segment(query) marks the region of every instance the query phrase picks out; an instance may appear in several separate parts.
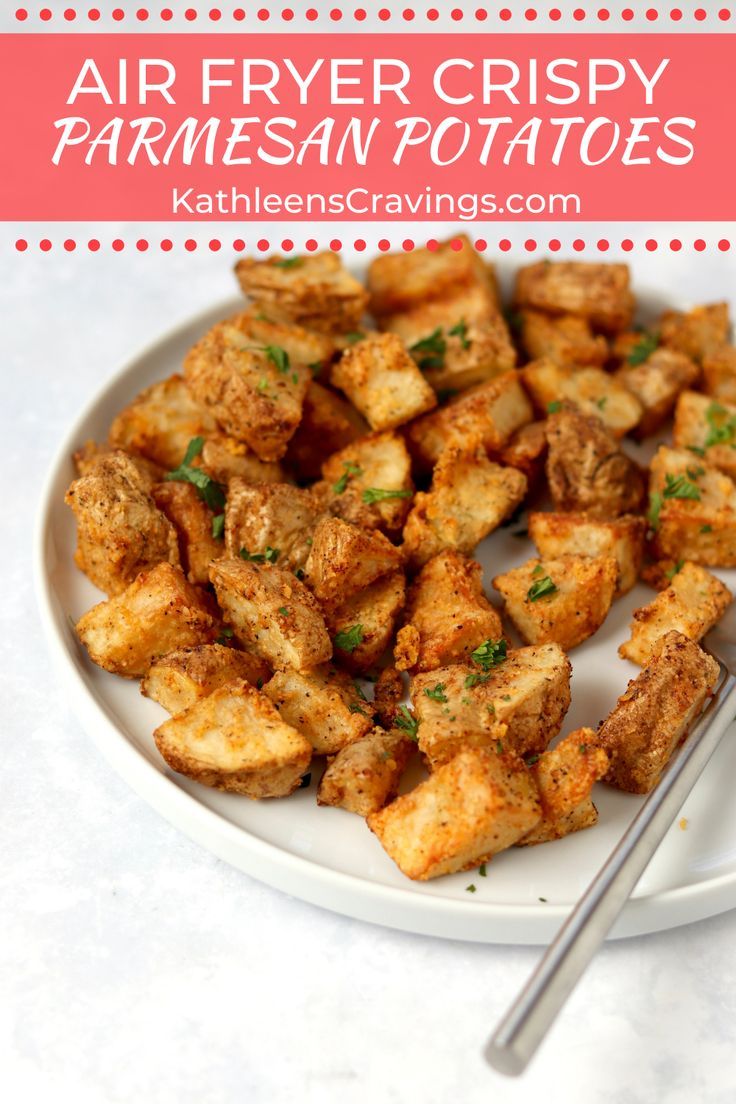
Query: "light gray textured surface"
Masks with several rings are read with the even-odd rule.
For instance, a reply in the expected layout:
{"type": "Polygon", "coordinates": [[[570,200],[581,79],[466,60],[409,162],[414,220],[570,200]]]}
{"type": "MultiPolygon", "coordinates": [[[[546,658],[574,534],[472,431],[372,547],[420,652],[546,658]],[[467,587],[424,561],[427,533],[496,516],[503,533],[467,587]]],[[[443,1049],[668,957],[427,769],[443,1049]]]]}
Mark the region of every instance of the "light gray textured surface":
{"type": "MultiPolygon", "coordinates": [[[[0,1081],[6,1099],[165,1104],[373,1101],[527,1101],[541,1096],[551,1104],[694,1104],[726,1104],[736,1098],[736,961],[736,914],[730,913],[693,926],[605,947],[530,1072],[520,1084],[504,1081],[487,1070],[479,1056],[484,1039],[538,957],[538,949],[468,945],[405,935],[341,918],[271,891],[213,858],[162,821],[111,772],[70,715],[49,667],[36,616],[30,571],[30,543],[39,486],[61,434],[91,393],[135,349],[180,319],[232,291],[228,254],[168,254],[13,254],[10,244],[19,234],[7,227],[0,236],[3,251],[4,575],[0,675],[5,717],[0,806],[3,862],[0,877],[0,1081]]],[[[672,259],[685,296],[697,297],[697,261],[681,255],[672,259]]],[[[136,239],[146,228],[95,228],[97,237],[136,239]]],[[[34,227],[34,240],[48,232],[57,241],[79,229],[34,227]]],[[[636,254],[638,282],[646,283],[647,256],[636,254]]],[[[205,241],[220,229],[211,228],[195,236],[205,241]]]]}

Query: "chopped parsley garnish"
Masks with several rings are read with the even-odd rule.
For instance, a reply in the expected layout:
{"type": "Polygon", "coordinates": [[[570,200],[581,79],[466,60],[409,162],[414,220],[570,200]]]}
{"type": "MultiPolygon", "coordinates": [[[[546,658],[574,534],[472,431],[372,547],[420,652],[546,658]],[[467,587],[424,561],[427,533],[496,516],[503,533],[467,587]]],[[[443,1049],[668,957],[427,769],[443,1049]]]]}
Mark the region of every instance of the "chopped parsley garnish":
{"type": "Polygon", "coordinates": [[[348,332],[343,335],[344,339],[351,345],[357,343],[365,338],[365,333],[358,331],[348,332]]]}
{"type": "Polygon", "coordinates": [[[241,547],[239,554],[243,560],[256,563],[276,563],[280,554],[280,549],[275,549],[270,546],[266,546],[264,553],[251,553],[246,547],[241,547]]]}
{"type": "Polygon", "coordinates": [[[475,893],[476,891],[476,886],[472,883],[466,887],[466,892],[475,893]]]}
{"type": "Polygon", "coordinates": [[[545,596],[551,595],[558,590],[557,586],[549,576],[546,576],[533,582],[527,593],[527,599],[530,601],[536,601],[545,596]]]}
{"type": "Polygon", "coordinates": [[[437,683],[434,688],[426,687],[424,690],[425,695],[430,699],[439,702],[445,703],[449,700],[444,693],[445,685],[444,683],[437,683]]]}
{"type": "Polygon", "coordinates": [[[595,404],[601,411],[605,408],[607,401],[607,396],[603,396],[595,400],[595,404]]]}
{"type": "Polygon", "coordinates": [[[501,740],[499,739],[496,743],[496,751],[499,755],[503,754],[503,745],[501,740]]]}
{"type": "Polygon", "coordinates": [[[538,762],[539,758],[540,758],[540,754],[533,754],[526,757],[524,761],[527,766],[531,766],[538,762]]]}
{"type": "Polygon", "coordinates": [[[657,348],[660,342],[660,338],[658,333],[651,333],[645,332],[631,349],[627,357],[628,364],[632,366],[637,366],[645,362],[657,348]]]}
{"type": "Polygon", "coordinates": [[[705,416],[709,427],[707,436],[704,443],[706,449],[718,444],[733,444],[736,434],[736,416],[729,416],[727,409],[717,402],[712,402],[707,409],[705,416]]]}
{"type": "Polygon", "coordinates": [[[502,639],[495,641],[488,639],[476,648],[471,654],[471,660],[485,671],[503,662],[507,656],[507,644],[506,640],[502,639]]]}
{"type": "Polygon", "coordinates": [[[393,499],[405,499],[413,497],[411,489],[399,489],[395,490],[375,488],[366,488],[362,494],[362,501],[367,504],[374,504],[383,501],[393,499]]]}
{"type": "Polygon", "coordinates": [[[687,468],[686,473],[689,479],[693,481],[697,479],[701,476],[705,474],[705,469],[701,467],[694,468],[687,468]]]}
{"type": "Polygon", "coordinates": [[[308,367],[312,373],[314,377],[318,376],[321,372],[324,366],[324,364],[320,361],[316,361],[309,364],[308,367]]]}
{"type": "Polygon", "coordinates": [[[275,365],[279,372],[286,373],[290,366],[290,362],[288,353],[283,347],[275,345],[267,345],[263,347],[263,351],[271,362],[275,365]]]}
{"type": "Polygon", "coordinates": [[[478,872],[480,876],[485,877],[487,876],[487,868],[485,862],[481,864],[478,872]]]}
{"type": "Polygon", "coordinates": [[[665,576],[668,580],[672,580],[675,575],[679,573],[684,565],[684,561],[678,560],[672,567],[664,571],[665,576]]]}
{"type": "Polygon", "coordinates": [[[553,414],[558,412],[561,410],[562,404],[558,399],[547,404],[547,414],[553,414]]]}
{"type": "Polygon", "coordinates": [[[233,638],[234,633],[233,629],[225,625],[221,630],[215,642],[215,643],[224,645],[233,638]]]}
{"type": "Polygon", "coordinates": [[[278,612],[285,617],[290,617],[291,611],[287,607],[283,606],[278,608],[278,612]]]}
{"type": "Polygon", "coordinates": [[[544,897],[538,897],[538,900],[543,903],[547,903],[548,901],[548,899],[544,897]]]}
{"type": "Polygon", "coordinates": [[[333,489],[334,493],[340,495],[346,490],[350,477],[362,474],[362,470],[359,465],[349,461],[343,463],[344,471],[338,482],[333,485],[333,489]]]}
{"type": "Polygon", "coordinates": [[[295,257],[286,258],[272,262],[272,266],[277,268],[286,270],[295,268],[301,266],[304,262],[302,257],[297,256],[295,257]]]}
{"type": "Polygon", "coordinates": [[[212,537],[217,540],[223,539],[225,522],[225,517],[224,513],[213,516],[212,520],[211,531],[212,537]]]}
{"type": "Polygon", "coordinates": [[[419,722],[408,708],[406,704],[399,705],[399,707],[395,722],[396,727],[400,728],[408,733],[411,739],[416,741],[418,732],[419,722]]]}
{"type": "Polygon", "coordinates": [[[225,504],[225,489],[222,484],[215,481],[201,468],[192,466],[192,461],[201,453],[204,446],[204,437],[195,437],[190,441],[182,462],[178,468],[166,474],[165,480],[189,483],[195,487],[200,498],[212,511],[219,514],[223,511],[225,504]]]}
{"type": "Polygon", "coordinates": [[[709,533],[713,531],[711,524],[706,524],[701,526],[699,532],[702,533],[709,533]]]}
{"type": "Polygon", "coordinates": [[[588,745],[584,743],[583,743],[579,745],[579,750],[582,755],[586,754],[588,750],[588,745]]]}
{"type": "Polygon", "coordinates": [[[668,472],[665,477],[665,486],[662,492],[653,492],[650,497],[650,507],[648,517],[651,528],[656,529],[658,525],[660,512],[665,499],[686,499],[698,501],[701,499],[701,490],[695,483],[690,481],[682,474],[675,476],[668,472]]]}
{"type": "Polygon", "coordinates": [[[543,573],[544,569],[542,565],[538,564],[532,571],[532,578],[538,577],[538,576],[543,573]]]}
{"type": "Polygon", "coordinates": [[[266,546],[264,554],[265,561],[271,563],[276,563],[278,559],[281,551],[270,546],[266,546]]]}
{"type": "Polygon", "coordinates": [[[472,688],[473,686],[487,682],[491,678],[489,673],[484,674],[478,673],[472,673],[467,675],[464,681],[464,688],[472,688]]]}
{"type": "Polygon", "coordinates": [[[457,324],[447,331],[450,336],[456,336],[460,338],[462,350],[465,350],[469,348],[471,343],[467,336],[467,324],[464,318],[461,318],[457,324]]]}
{"type": "Polygon", "coordinates": [[[421,356],[418,362],[421,369],[443,367],[446,350],[446,341],[442,334],[442,327],[438,326],[430,335],[421,339],[409,347],[409,352],[428,355],[421,356]]]}
{"type": "Polygon", "coordinates": [[[260,377],[257,386],[257,391],[262,394],[266,392],[268,387],[268,381],[266,377],[260,377]]]}
{"type": "Polygon", "coordinates": [[[360,714],[364,716],[369,716],[360,704],[352,702],[349,706],[349,712],[352,714],[360,714]]]}
{"type": "Polygon", "coordinates": [[[363,628],[362,624],[355,624],[345,631],[341,631],[336,634],[333,640],[334,645],[341,650],[350,653],[354,651],[363,640],[363,628]]]}
{"type": "Polygon", "coordinates": [[[354,681],[353,684],[355,691],[358,695],[363,701],[369,701],[363,689],[360,684],[356,681],[354,681]]]}
{"type": "Polygon", "coordinates": [[[686,448],[690,451],[702,458],[705,456],[705,449],[701,447],[692,445],[687,445],[686,448]]]}

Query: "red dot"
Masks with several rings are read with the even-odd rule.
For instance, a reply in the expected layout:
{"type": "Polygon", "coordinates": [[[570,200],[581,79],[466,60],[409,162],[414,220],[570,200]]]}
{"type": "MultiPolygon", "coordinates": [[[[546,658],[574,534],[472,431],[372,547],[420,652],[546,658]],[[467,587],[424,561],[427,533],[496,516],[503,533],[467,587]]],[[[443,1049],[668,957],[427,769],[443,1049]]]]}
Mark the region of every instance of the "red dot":
{"type": "Polygon", "coordinates": [[[314,239],[308,239],[305,244],[305,248],[310,252],[315,252],[318,248],[318,242],[314,239]]]}
{"type": "Polygon", "coordinates": [[[281,250],[288,252],[294,249],[294,242],[290,239],[284,239],[281,243],[281,250]]]}
{"type": "Polygon", "coordinates": [[[354,13],[354,18],[358,21],[362,21],[366,19],[366,13],[365,9],[357,9],[354,13]]]}
{"type": "Polygon", "coordinates": [[[354,247],[356,251],[363,252],[366,248],[366,244],[365,240],[361,239],[357,239],[354,243],[354,247]]]}
{"type": "Polygon", "coordinates": [[[658,244],[656,240],[652,239],[648,239],[645,244],[647,251],[653,252],[657,250],[658,244]]]}
{"type": "Polygon", "coordinates": [[[532,252],[536,249],[537,245],[536,241],[533,239],[527,239],[524,244],[524,247],[527,252],[532,252]]]}
{"type": "Polygon", "coordinates": [[[429,251],[433,252],[437,251],[439,247],[439,243],[437,239],[429,239],[426,243],[426,247],[429,251]]]}
{"type": "Polygon", "coordinates": [[[575,9],[573,12],[573,18],[577,21],[582,21],[585,19],[586,15],[585,11],[582,9],[575,9]]]}
{"type": "Polygon", "coordinates": [[[52,17],[52,13],[50,9],[46,8],[40,10],[39,15],[42,21],[49,21],[52,17]]]}
{"type": "Polygon", "coordinates": [[[70,8],[69,9],[65,9],[64,14],[64,19],[70,22],[76,20],[76,11],[70,8]]]}
{"type": "Polygon", "coordinates": [[[100,247],[100,243],[98,239],[91,239],[88,243],[88,248],[90,252],[95,252],[99,251],[100,247]]]}
{"type": "Polygon", "coordinates": [[[282,19],[288,22],[292,21],[294,17],[294,13],[292,9],[287,8],[282,10],[281,15],[282,19]]]}
{"type": "Polygon", "coordinates": [[[659,12],[655,9],[648,9],[646,12],[646,16],[647,20],[652,21],[657,21],[659,12]]]}
{"type": "Polygon", "coordinates": [[[509,21],[512,16],[512,12],[508,8],[504,8],[499,11],[499,18],[503,21],[509,21]]]}
{"type": "Polygon", "coordinates": [[[529,21],[534,21],[537,17],[537,11],[534,9],[527,9],[525,12],[525,19],[529,21]]]}
{"type": "Polygon", "coordinates": [[[318,13],[315,9],[311,8],[306,10],[306,16],[307,20],[311,21],[315,21],[318,17],[318,13]]]}
{"type": "Polygon", "coordinates": [[[187,239],[185,242],[185,248],[188,252],[192,252],[196,251],[197,247],[197,242],[192,239],[187,239]]]}
{"type": "Polygon", "coordinates": [[[621,247],[624,251],[629,252],[633,249],[634,242],[630,239],[624,239],[621,243],[621,247]]]}
{"type": "Polygon", "coordinates": [[[406,21],[412,21],[415,17],[415,13],[413,9],[407,8],[402,13],[402,18],[406,21]]]}
{"type": "Polygon", "coordinates": [[[511,248],[511,241],[507,239],[502,239],[499,243],[499,249],[504,252],[508,252],[511,248]]]}
{"type": "Polygon", "coordinates": [[[721,239],[718,243],[718,250],[725,252],[730,250],[730,241],[726,239],[721,239]]]}
{"type": "Polygon", "coordinates": [[[600,21],[607,21],[610,17],[610,13],[608,9],[603,8],[598,10],[597,16],[600,21]]]}
{"type": "Polygon", "coordinates": [[[197,13],[195,9],[188,8],[190,9],[186,9],[184,14],[186,19],[189,21],[194,21],[197,17],[197,13]]]}
{"type": "Polygon", "coordinates": [[[622,19],[626,21],[630,21],[634,18],[634,13],[632,9],[628,8],[622,10],[621,15],[622,19]]]}
{"type": "Polygon", "coordinates": [[[698,21],[702,21],[706,19],[707,13],[705,9],[699,8],[694,11],[694,18],[698,21]]]}
{"type": "Polygon", "coordinates": [[[146,21],[149,17],[149,13],[147,9],[141,8],[136,12],[136,16],[139,21],[146,21]]]}
{"type": "Polygon", "coordinates": [[[674,239],[670,241],[670,250],[677,252],[682,249],[682,242],[678,239],[674,239]]]}
{"type": "Polygon", "coordinates": [[[160,244],[161,251],[168,252],[173,249],[173,242],[169,239],[163,239],[160,244]]]}
{"type": "Polygon", "coordinates": [[[173,11],[168,8],[163,8],[160,14],[162,20],[166,21],[170,21],[173,16],[173,11]]]}
{"type": "Polygon", "coordinates": [[[15,15],[16,19],[19,21],[25,21],[28,17],[28,13],[26,9],[17,9],[15,15]]]}
{"type": "Polygon", "coordinates": [[[549,11],[549,19],[553,21],[559,21],[561,18],[561,10],[554,8],[549,11]]]}
{"type": "Polygon", "coordinates": [[[246,244],[244,240],[240,239],[236,239],[233,243],[233,249],[237,252],[241,252],[245,250],[246,244]]]}
{"type": "Polygon", "coordinates": [[[261,252],[266,252],[270,248],[270,244],[268,240],[264,239],[260,239],[257,243],[257,249],[261,252]]]}
{"type": "Polygon", "coordinates": [[[464,247],[464,242],[459,238],[453,238],[450,242],[450,247],[453,251],[458,252],[462,251],[464,247]]]}
{"type": "Polygon", "coordinates": [[[336,8],[335,9],[331,9],[330,14],[330,19],[336,22],[342,20],[342,11],[336,8]]]}
{"type": "Polygon", "coordinates": [[[122,21],[125,16],[124,10],[118,8],[112,11],[112,16],[113,20],[118,21],[122,21]]]}
{"type": "Polygon", "coordinates": [[[435,21],[439,18],[439,13],[437,9],[433,8],[427,11],[427,19],[431,21],[435,21]]]}
{"type": "Polygon", "coordinates": [[[88,18],[92,21],[96,21],[100,19],[100,13],[99,9],[93,8],[88,11],[88,18]]]}
{"type": "Polygon", "coordinates": [[[64,242],[64,247],[65,251],[69,252],[73,252],[76,248],[76,241],[72,239],[66,239],[64,242]]]}
{"type": "Polygon", "coordinates": [[[728,21],[731,16],[731,12],[727,9],[721,9],[718,13],[719,19],[723,21],[728,21]]]}
{"type": "Polygon", "coordinates": [[[670,11],[670,16],[671,20],[676,21],[680,21],[683,16],[682,10],[675,8],[670,11]]]}
{"type": "Polygon", "coordinates": [[[22,252],[26,251],[28,247],[28,243],[25,239],[20,239],[15,242],[15,247],[17,251],[22,252]]]}
{"type": "Polygon", "coordinates": [[[342,248],[342,242],[338,239],[332,239],[330,242],[330,249],[334,252],[339,252],[342,248]]]}
{"type": "Polygon", "coordinates": [[[609,244],[608,240],[604,239],[600,239],[597,243],[597,247],[599,251],[606,252],[609,248],[609,244]]]}
{"type": "Polygon", "coordinates": [[[451,18],[455,21],[461,21],[463,18],[463,13],[461,9],[453,9],[451,12],[451,18]]]}
{"type": "Polygon", "coordinates": [[[697,239],[694,243],[694,247],[696,251],[701,252],[706,249],[706,242],[702,239],[697,239]]]}
{"type": "Polygon", "coordinates": [[[139,239],[136,244],[136,247],[139,252],[143,252],[147,251],[149,247],[149,242],[145,239],[139,239]]]}
{"type": "Polygon", "coordinates": [[[415,244],[412,239],[405,239],[402,243],[402,247],[404,251],[409,252],[414,250],[415,244]]]}
{"type": "Polygon", "coordinates": [[[46,252],[50,251],[52,247],[52,242],[48,239],[42,239],[39,244],[39,247],[42,251],[46,252]]]}
{"type": "Polygon", "coordinates": [[[388,21],[391,17],[391,12],[387,9],[383,8],[378,11],[378,16],[381,21],[388,21]]]}
{"type": "Polygon", "coordinates": [[[237,21],[243,21],[246,17],[245,9],[238,8],[233,10],[233,18],[237,21]]]}
{"type": "Polygon", "coordinates": [[[558,252],[561,248],[561,242],[557,239],[551,239],[548,245],[549,249],[554,252],[558,252]]]}
{"type": "Polygon", "coordinates": [[[209,11],[209,19],[212,21],[219,21],[221,18],[222,13],[221,13],[220,9],[214,8],[209,11]]]}
{"type": "Polygon", "coordinates": [[[480,8],[475,11],[475,17],[477,21],[485,21],[488,17],[488,13],[486,9],[480,8]]]}
{"type": "Polygon", "coordinates": [[[480,252],[484,252],[487,248],[487,241],[484,239],[477,239],[475,242],[475,246],[476,250],[480,252]]]}
{"type": "Polygon", "coordinates": [[[221,248],[221,242],[217,239],[212,239],[209,243],[209,247],[210,251],[215,252],[219,251],[221,248]]]}
{"type": "Polygon", "coordinates": [[[580,252],[585,249],[585,241],[581,239],[576,239],[572,242],[574,251],[580,252]]]}
{"type": "Polygon", "coordinates": [[[121,239],[115,239],[112,243],[112,247],[114,251],[119,252],[123,251],[125,247],[125,242],[121,239]]]}
{"type": "Polygon", "coordinates": [[[267,21],[270,17],[270,12],[266,9],[259,9],[257,15],[258,19],[261,21],[267,21]]]}

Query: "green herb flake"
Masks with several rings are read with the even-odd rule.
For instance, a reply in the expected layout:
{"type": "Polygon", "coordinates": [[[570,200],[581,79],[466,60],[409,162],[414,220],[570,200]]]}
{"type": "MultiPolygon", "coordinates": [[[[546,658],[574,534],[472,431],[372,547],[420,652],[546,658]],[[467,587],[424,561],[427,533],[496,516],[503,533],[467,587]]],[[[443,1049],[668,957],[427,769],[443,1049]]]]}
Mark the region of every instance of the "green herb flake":
{"type": "Polygon", "coordinates": [[[471,883],[470,885],[466,886],[466,892],[474,893],[477,891],[475,885],[471,883]]]}
{"type": "Polygon", "coordinates": [[[268,387],[268,379],[265,377],[260,377],[257,386],[257,391],[262,394],[266,392],[268,387]]]}
{"type": "Polygon", "coordinates": [[[705,450],[716,445],[733,443],[736,436],[736,415],[729,417],[727,408],[716,402],[712,402],[708,407],[705,415],[709,428],[704,444],[705,450]]]}
{"type": "Polygon", "coordinates": [[[212,519],[211,532],[213,539],[218,540],[222,540],[224,535],[225,517],[224,513],[214,515],[212,519]]]}
{"type": "Polygon", "coordinates": [[[467,324],[464,318],[461,318],[457,324],[447,331],[449,335],[456,336],[460,338],[462,350],[467,350],[470,346],[470,341],[467,337],[467,324]]]}
{"type": "Polygon", "coordinates": [[[505,694],[501,696],[501,700],[506,701],[508,701],[507,702],[511,700],[511,695],[509,694],[505,694]]]}
{"type": "Polygon", "coordinates": [[[705,449],[701,447],[692,445],[687,445],[686,448],[693,453],[701,458],[705,456],[705,449]]]}
{"type": "Polygon", "coordinates": [[[537,577],[544,572],[544,568],[540,563],[532,570],[532,576],[533,578],[537,577]]]}
{"type": "Polygon", "coordinates": [[[240,547],[239,554],[240,558],[248,562],[261,563],[265,562],[265,554],[261,553],[250,553],[248,549],[244,547],[240,547]]]}
{"type": "Polygon", "coordinates": [[[666,578],[671,581],[681,570],[684,565],[684,561],[678,560],[672,567],[668,569],[664,572],[666,578]]]}
{"type": "Polygon", "coordinates": [[[215,642],[216,644],[224,645],[231,640],[234,634],[233,629],[225,625],[221,630],[215,642]]]}
{"type": "Polygon", "coordinates": [[[226,502],[224,486],[211,478],[204,469],[192,466],[192,461],[201,453],[204,446],[204,437],[195,437],[189,443],[182,462],[179,467],[165,475],[165,480],[189,483],[194,486],[200,499],[216,514],[222,513],[226,502]]]}
{"type": "Polygon", "coordinates": [[[537,601],[543,597],[551,595],[557,592],[558,588],[551,578],[548,575],[533,582],[527,592],[527,601],[537,601]]]}
{"type": "Polygon", "coordinates": [[[363,628],[362,624],[355,624],[345,631],[341,631],[336,634],[333,640],[334,645],[341,650],[350,653],[354,651],[363,640],[363,628]]]}
{"type": "Polygon", "coordinates": [[[607,403],[607,396],[603,396],[595,400],[595,404],[600,410],[604,409],[607,403]]]}
{"type": "Polygon", "coordinates": [[[645,362],[657,348],[660,342],[660,338],[658,333],[651,333],[645,332],[631,349],[627,357],[628,364],[632,366],[637,366],[645,362]]]}
{"type": "Polygon", "coordinates": [[[472,673],[467,675],[464,681],[464,688],[472,688],[473,686],[487,682],[490,678],[490,674],[472,673]]]}
{"type": "Polygon", "coordinates": [[[276,563],[280,555],[280,550],[267,545],[264,554],[264,558],[266,562],[271,563],[276,563]]]}
{"type": "Polygon", "coordinates": [[[699,532],[702,533],[709,533],[713,531],[711,524],[706,524],[701,526],[699,532]]]}
{"type": "Polygon", "coordinates": [[[349,712],[352,714],[360,714],[364,716],[369,716],[360,704],[352,702],[349,706],[349,712]]]}
{"type": "Polygon", "coordinates": [[[418,737],[418,732],[419,722],[409,709],[405,703],[399,706],[398,714],[395,719],[395,725],[408,733],[411,739],[416,741],[418,737]]]}
{"type": "Polygon", "coordinates": [[[496,751],[499,755],[503,754],[503,745],[501,740],[499,739],[496,743],[496,751]]]}
{"type": "Polygon", "coordinates": [[[481,644],[472,652],[470,657],[473,662],[485,671],[504,662],[507,656],[507,644],[506,640],[502,639],[495,641],[488,639],[481,644]]]}
{"type": "Polygon", "coordinates": [[[278,608],[278,612],[285,617],[290,617],[291,611],[287,607],[283,606],[278,608]]]}
{"type": "Polygon", "coordinates": [[[481,877],[487,877],[487,867],[484,861],[479,868],[478,872],[481,877]]]}
{"type": "Polygon", "coordinates": [[[548,903],[548,899],[544,897],[538,897],[538,900],[543,903],[548,903]]]}
{"type": "Polygon", "coordinates": [[[356,680],[353,683],[354,690],[363,701],[369,701],[363,689],[360,684],[356,680]]]}
{"type": "Polygon", "coordinates": [[[362,474],[362,470],[359,466],[352,462],[348,461],[343,463],[344,471],[338,482],[333,485],[333,489],[334,493],[339,495],[343,494],[347,487],[348,482],[351,477],[362,474]]]}
{"type": "Polygon", "coordinates": [[[273,363],[279,372],[285,373],[289,370],[290,364],[289,356],[287,352],[283,347],[275,345],[267,345],[263,347],[263,351],[271,362],[273,363]]]}
{"type": "Polygon", "coordinates": [[[526,757],[524,761],[527,766],[531,766],[538,762],[540,755],[538,754],[533,754],[527,757],[526,757]]]}
{"type": "Polygon", "coordinates": [[[561,410],[562,404],[558,399],[547,404],[547,414],[555,414],[561,410]]]}
{"type": "Polygon", "coordinates": [[[445,703],[449,700],[444,693],[445,685],[444,683],[437,683],[434,688],[425,687],[424,692],[429,699],[439,702],[445,703]]]}
{"type": "Polygon", "coordinates": [[[349,344],[352,345],[364,339],[366,335],[362,332],[358,331],[350,332],[343,335],[344,340],[349,344]]]}
{"type": "Polygon", "coordinates": [[[299,267],[304,264],[304,258],[297,256],[274,261],[272,263],[272,267],[274,267],[285,270],[293,269],[299,267]]]}
{"type": "Polygon", "coordinates": [[[446,350],[446,341],[442,334],[442,327],[438,326],[430,335],[421,339],[409,347],[409,351],[420,355],[419,365],[422,369],[443,367],[446,350]],[[421,354],[428,354],[423,356],[421,354]]]}
{"type": "Polygon", "coordinates": [[[375,488],[366,488],[362,494],[362,501],[367,504],[374,504],[383,501],[393,499],[407,499],[412,497],[412,491],[409,489],[399,489],[395,490],[375,488]]]}
{"type": "Polygon", "coordinates": [[[584,755],[587,753],[588,749],[588,745],[584,743],[579,745],[579,748],[580,754],[584,755]]]}

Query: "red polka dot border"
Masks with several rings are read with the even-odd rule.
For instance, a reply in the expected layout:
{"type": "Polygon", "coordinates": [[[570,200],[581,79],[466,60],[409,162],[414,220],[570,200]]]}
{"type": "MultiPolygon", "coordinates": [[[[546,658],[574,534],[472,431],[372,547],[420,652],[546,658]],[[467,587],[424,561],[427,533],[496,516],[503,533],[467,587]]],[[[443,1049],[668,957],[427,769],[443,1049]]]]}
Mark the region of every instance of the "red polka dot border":
{"type": "MultiPolygon", "coordinates": [[[[225,13],[220,7],[183,7],[152,10],[145,7],[125,9],[117,7],[110,12],[116,23],[142,23],[158,20],[169,22],[177,15],[182,15],[187,22],[217,22],[228,15],[238,22],[291,22],[295,17],[295,9],[237,8],[225,13]]],[[[571,8],[565,13],[559,8],[529,8],[517,13],[518,18],[530,23],[546,19],[555,24],[567,13],[577,22],[607,22],[618,17],[624,22],[631,22],[638,12],[631,8],[624,8],[618,13],[603,7],[587,10],[580,7],[571,8]]],[[[15,10],[15,19],[22,23],[35,16],[44,22],[57,21],[71,23],[79,20],[100,21],[100,8],[66,8],[55,13],[48,7],[32,10],[21,7],[15,10]]],[[[376,14],[382,23],[412,22],[423,19],[433,24],[440,18],[440,11],[435,7],[418,10],[408,8],[380,8],[376,14]]],[[[515,16],[510,8],[502,7],[489,12],[486,8],[469,9],[453,8],[448,12],[454,23],[484,23],[493,15],[504,24],[515,16]]],[[[321,12],[314,8],[307,8],[304,14],[307,21],[333,23],[351,19],[361,24],[368,17],[365,7],[345,9],[334,7],[321,12]]],[[[677,23],[685,17],[681,8],[641,8],[637,11],[649,22],[666,21],[677,23]]],[[[732,20],[735,10],[726,7],[709,11],[701,7],[692,11],[693,18],[700,23],[710,20],[725,22],[732,20]]]]}

